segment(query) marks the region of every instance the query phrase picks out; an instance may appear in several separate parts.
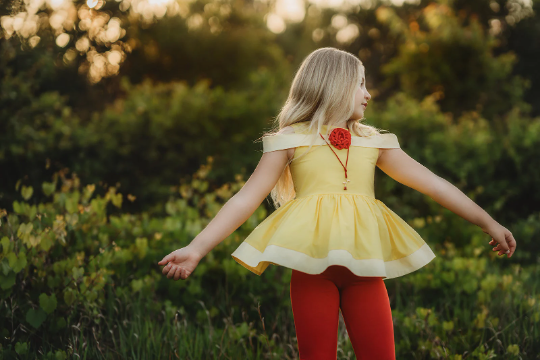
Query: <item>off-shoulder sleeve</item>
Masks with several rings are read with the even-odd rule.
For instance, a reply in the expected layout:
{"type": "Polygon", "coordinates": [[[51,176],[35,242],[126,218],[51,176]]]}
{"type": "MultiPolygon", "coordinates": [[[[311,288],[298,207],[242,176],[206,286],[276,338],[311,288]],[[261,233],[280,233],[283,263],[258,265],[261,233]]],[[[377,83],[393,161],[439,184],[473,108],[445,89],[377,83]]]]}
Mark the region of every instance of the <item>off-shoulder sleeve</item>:
{"type": "Polygon", "coordinates": [[[376,147],[381,148],[400,148],[400,145],[398,139],[396,135],[392,133],[384,133],[386,134],[381,134],[373,137],[376,147]]]}
{"type": "Polygon", "coordinates": [[[351,145],[356,146],[376,148],[400,148],[400,146],[396,135],[391,133],[387,133],[383,134],[373,135],[366,137],[355,137],[357,136],[352,137],[352,141],[351,145]]]}
{"type": "Polygon", "coordinates": [[[268,152],[296,147],[300,146],[305,143],[307,138],[306,135],[300,134],[293,134],[280,134],[268,136],[263,137],[263,153],[268,152]]]}

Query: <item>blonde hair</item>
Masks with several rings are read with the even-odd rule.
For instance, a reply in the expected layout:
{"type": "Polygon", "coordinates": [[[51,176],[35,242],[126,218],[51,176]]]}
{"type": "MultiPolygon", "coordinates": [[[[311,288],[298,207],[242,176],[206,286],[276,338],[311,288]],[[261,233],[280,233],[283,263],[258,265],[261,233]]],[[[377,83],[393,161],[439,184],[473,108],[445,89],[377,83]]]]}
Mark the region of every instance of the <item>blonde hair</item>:
{"type": "MultiPolygon", "coordinates": [[[[330,47],[324,47],[314,51],[307,56],[300,66],[293,80],[287,100],[275,120],[273,125],[274,129],[263,134],[263,137],[276,135],[282,128],[301,122],[308,122],[309,133],[313,133],[311,143],[304,155],[310,151],[323,125],[333,126],[346,120],[347,127],[351,133],[357,136],[369,136],[381,134],[377,127],[359,123],[366,118],[358,119],[350,119],[354,111],[357,87],[360,83],[364,74],[364,68],[362,62],[355,56],[345,51],[330,47]],[[313,131],[315,127],[317,131],[313,131]]],[[[270,194],[276,209],[296,196],[290,169],[291,159],[285,167],[279,179],[270,194]]]]}

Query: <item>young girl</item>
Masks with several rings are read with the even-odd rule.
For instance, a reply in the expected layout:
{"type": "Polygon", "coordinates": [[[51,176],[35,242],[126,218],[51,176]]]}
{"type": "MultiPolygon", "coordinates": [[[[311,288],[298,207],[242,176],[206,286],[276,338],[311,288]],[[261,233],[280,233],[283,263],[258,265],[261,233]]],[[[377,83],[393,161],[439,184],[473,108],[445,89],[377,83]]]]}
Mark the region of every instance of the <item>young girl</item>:
{"type": "Polygon", "coordinates": [[[399,277],[417,270],[431,261],[436,256],[417,232],[374,195],[374,175],[376,166],[397,181],[429,196],[443,206],[478,226],[492,238],[493,250],[511,257],[517,245],[510,231],[498,223],[457,188],[408,156],[400,147],[396,134],[379,132],[376,127],[360,124],[371,96],[365,87],[364,67],[359,59],[349,53],[333,48],[322,48],[313,52],[304,60],[293,81],[289,96],[277,119],[280,131],[263,137],[263,155],[254,172],[240,191],[231,198],[202,232],[187,246],[170,253],[159,262],[168,278],[187,279],[199,262],[208,252],[245,222],[270,193],[277,210],[260,223],[231,255],[237,262],[259,276],[271,264],[292,268],[290,291],[293,316],[301,360],[336,359],[339,310],[342,314],[357,359],[395,360],[393,325],[388,294],[383,280],[399,277]]]}

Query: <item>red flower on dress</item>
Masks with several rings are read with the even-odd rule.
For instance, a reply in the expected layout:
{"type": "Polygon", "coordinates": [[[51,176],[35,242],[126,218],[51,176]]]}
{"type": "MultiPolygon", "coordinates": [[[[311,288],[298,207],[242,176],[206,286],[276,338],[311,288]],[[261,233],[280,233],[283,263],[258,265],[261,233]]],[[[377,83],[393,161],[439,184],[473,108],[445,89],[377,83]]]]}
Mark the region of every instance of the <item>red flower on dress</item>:
{"type": "Polygon", "coordinates": [[[329,140],[332,145],[339,150],[344,149],[348,149],[350,146],[352,141],[350,132],[348,130],[341,128],[334,128],[330,134],[329,139],[329,140]]]}

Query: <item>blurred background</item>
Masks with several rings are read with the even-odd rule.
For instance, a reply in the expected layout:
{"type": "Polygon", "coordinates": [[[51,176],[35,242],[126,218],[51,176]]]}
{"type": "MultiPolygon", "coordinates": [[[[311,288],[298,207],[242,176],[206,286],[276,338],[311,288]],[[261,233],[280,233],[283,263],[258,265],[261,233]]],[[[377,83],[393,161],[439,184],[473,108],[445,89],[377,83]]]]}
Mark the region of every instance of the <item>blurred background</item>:
{"type": "MultiPolygon", "coordinates": [[[[316,48],[331,46],[351,52],[364,63],[368,88],[372,96],[365,122],[396,134],[404,151],[440,176],[454,184],[513,233],[518,245],[511,259],[492,253],[489,235],[422,194],[400,184],[377,169],[375,195],[418,231],[438,256],[427,266],[406,276],[386,281],[393,314],[397,359],[539,359],[540,345],[539,243],[540,239],[540,0],[383,1],[369,0],[225,0],[221,1],[157,0],[4,0],[0,2],[0,239],[0,357],[7,359],[159,359],[299,359],[289,295],[290,268],[270,266],[260,278],[235,262],[230,255],[250,232],[273,211],[269,196],[245,223],[207,255],[187,281],[172,281],[163,276],[157,262],[171,251],[187,245],[243,185],[262,157],[261,135],[270,128],[286,98],[294,73],[304,58],[316,48]]],[[[338,359],[356,358],[340,315],[338,359]]]]}

